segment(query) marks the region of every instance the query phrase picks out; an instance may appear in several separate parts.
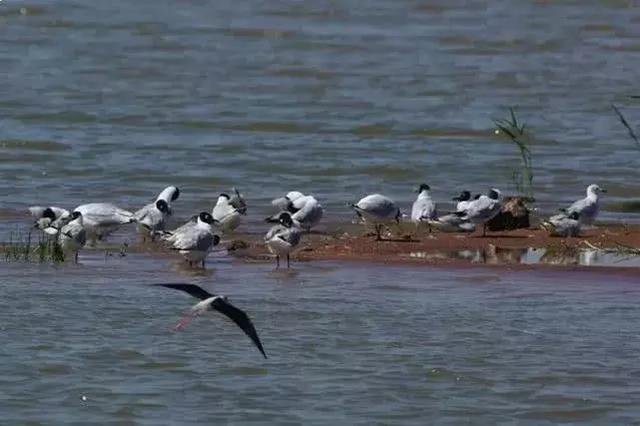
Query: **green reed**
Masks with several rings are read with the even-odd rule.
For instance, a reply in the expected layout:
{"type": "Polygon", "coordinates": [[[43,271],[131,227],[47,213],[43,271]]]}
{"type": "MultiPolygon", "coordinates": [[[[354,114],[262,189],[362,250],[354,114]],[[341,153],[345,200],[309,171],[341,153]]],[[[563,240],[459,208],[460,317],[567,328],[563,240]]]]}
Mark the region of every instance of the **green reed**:
{"type": "Polygon", "coordinates": [[[611,104],[612,109],[614,110],[623,126],[627,129],[629,135],[635,142],[638,147],[640,147],[640,141],[634,131],[634,130],[620,110],[613,104],[611,104]]]}
{"type": "Polygon", "coordinates": [[[506,119],[494,119],[494,122],[500,132],[506,135],[509,139],[518,149],[521,160],[521,168],[513,171],[512,178],[517,190],[523,195],[533,200],[533,174],[532,157],[530,147],[532,139],[526,129],[526,125],[518,120],[513,108],[510,108],[510,117],[506,119]]]}
{"type": "Polygon", "coordinates": [[[11,232],[9,240],[1,249],[4,253],[5,262],[50,262],[57,263],[64,262],[65,258],[63,250],[55,237],[49,237],[43,233],[38,232],[38,238],[34,240],[33,231],[27,233],[19,232],[11,232]]]}

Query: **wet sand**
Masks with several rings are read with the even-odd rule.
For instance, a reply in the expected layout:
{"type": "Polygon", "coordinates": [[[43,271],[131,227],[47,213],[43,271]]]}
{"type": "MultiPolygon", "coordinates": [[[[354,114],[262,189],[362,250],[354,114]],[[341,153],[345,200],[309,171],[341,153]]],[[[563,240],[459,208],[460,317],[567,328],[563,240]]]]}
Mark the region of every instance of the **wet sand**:
{"type": "MultiPolygon", "coordinates": [[[[393,235],[388,234],[380,241],[376,241],[375,236],[364,233],[362,227],[353,227],[339,232],[323,234],[319,233],[305,234],[299,248],[291,255],[292,261],[330,260],[335,261],[364,261],[385,264],[417,264],[450,266],[455,265],[462,266],[472,264],[509,265],[528,269],[546,265],[570,265],[582,268],[573,258],[582,250],[594,252],[616,252],[624,256],[636,257],[626,249],[640,247],[640,225],[606,224],[584,231],[580,237],[574,238],[550,237],[546,231],[537,229],[526,229],[498,232],[489,232],[485,238],[481,234],[423,233],[417,236],[404,232],[393,235]],[[545,252],[539,261],[523,264],[522,257],[526,252],[545,252]]],[[[272,258],[261,239],[254,238],[248,239],[240,238],[229,243],[231,255],[250,261],[263,261],[272,258]]],[[[617,269],[613,263],[610,267],[617,269]]]]}

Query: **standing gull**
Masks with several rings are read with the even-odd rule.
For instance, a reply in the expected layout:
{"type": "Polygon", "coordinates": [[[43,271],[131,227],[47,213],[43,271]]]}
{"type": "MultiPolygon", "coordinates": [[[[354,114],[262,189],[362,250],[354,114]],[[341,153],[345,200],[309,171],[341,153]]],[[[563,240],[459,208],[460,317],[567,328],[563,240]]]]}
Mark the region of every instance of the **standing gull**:
{"type": "Polygon", "coordinates": [[[573,203],[572,205],[565,209],[563,211],[569,215],[576,212],[579,216],[580,223],[584,225],[592,225],[594,222],[599,212],[599,193],[604,193],[607,191],[594,184],[592,184],[587,187],[586,193],[586,197],[573,203]]]}
{"type": "Polygon", "coordinates": [[[501,193],[498,189],[492,188],[487,195],[482,195],[470,202],[465,210],[455,213],[458,215],[464,220],[476,224],[483,224],[483,236],[486,236],[486,223],[489,221],[499,213],[502,207],[501,198],[501,193]]]}
{"type": "Polygon", "coordinates": [[[193,263],[202,262],[202,267],[205,268],[205,259],[212,247],[218,244],[220,240],[219,236],[215,235],[211,226],[215,221],[208,212],[201,212],[198,216],[195,225],[188,226],[184,225],[173,232],[171,236],[164,239],[170,243],[172,249],[178,251],[192,267],[193,263]]]}
{"type": "Polygon", "coordinates": [[[351,206],[356,212],[366,223],[370,223],[374,225],[376,232],[377,240],[381,240],[381,235],[382,227],[386,224],[394,221],[399,224],[401,215],[400,210],[397,206],[394,201],[387,197],[379,194],[373,194],[365,197],[351,206]]]}
{"type": "Polygon", "coordinates": [[[175,283],[168,283],[164,284],[155,284],[161,286],[185,292],[194,297],[201,300],[189,310],[185,316],[177,324],[175,329],[179,329],[183,327],[192,319],[209,311],[216,311],[221,313],[226,316],[242,329],[245,334],[249,337],[266,360],[267,357],[255,328],[251,320],[246,313],[233,305],[229,302],[226,296],[210,294],[199,286],[191,284],[175,283]]]}
{"type": "MultiPolygon", "coordinates": [[[[412,206],[411,219],[416,225],[416,231],[418,231],[420,223],[429,223],[437,218],[437,214],[436,205],[430,195],[430,186],[422,183],[418,189],[418,197],[412,206]]],[[[431,225],[429,225],[429,231],[431,234],[431,225]]]]}
{"type": "Polygon", "coordinates": [[[153,239],[157,233],[161,233],[165,230],[166,219],[170,212],[169,204],[165,200],[160,198],[154,203],[149,204],[134,213],[134,217],[137,223],[137,227],[139,232],[144,235],[149,235],[153,241],[153,239]]]}
{"type": "Polygon", "coordinates": [[[74,211],[71,216],[71,221],[60,229],[59,236],[60,245],[65,253],[71,253],[74,255],[74,259],[77,264],[78,260],[78,251],[86,244],[86,231],[83,225],[83,218],[82,213],[78,211],[74,211]]]}
{"type": "Polygon", "coordinates": [[[279,219],[279,224],[272,227],[267,233],[264,238],[266,244],[270,252],[276,255],[277,269],[280,265],[280,256],[286,256],[287,264],[288,269],[290,266],[290,252],[299,244],[301,237],[301,231],[294,223],[289,212],[281,212],[279,219]]]}

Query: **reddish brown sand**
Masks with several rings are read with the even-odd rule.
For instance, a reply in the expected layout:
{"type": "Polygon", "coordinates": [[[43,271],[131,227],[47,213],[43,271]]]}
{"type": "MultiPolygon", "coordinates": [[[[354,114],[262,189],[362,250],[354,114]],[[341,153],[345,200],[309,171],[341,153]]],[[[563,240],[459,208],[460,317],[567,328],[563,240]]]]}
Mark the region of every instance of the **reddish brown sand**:
{"type": "MultiPolygon", "coordinates": [[[[640,225],[627,226],[611,224],[587,230],[578,238],[566,238],[550,237],[546,231],[531,229],[488,233],[485,238],[478,234],[455,234],[434,232],[431,236],[426,232],[415,238],[407,234],[400,237],[389,236],[381,241],[376,241],[373,235],[363,235],[363,228],[354,228],[336,235],[316,234],[305,234],[299,248],[292,255],[292,260],[299,261],[322,260],[359,261],[371,261],[377,263],[402,263],[440,265],[467,265],[473,262],[455,254],[464,251],[480,253],[484,261],[476,262],[497,265],[519,265],[521,255],[529,248],[545,249],[546,252],[555,256],[554,260],[547,259],[546,263],[570,265],[575,263],[569,259],[580,248],[615,248],[621,246],[640,248],[640,225]]],[[[264,260],[271,257],[262,241],[248,241],[248,247],[230,251],[234,255],[249,260],[264,260]]],[[[521,265],[525,268],[536,267],[531,265],[521,265]]]]}

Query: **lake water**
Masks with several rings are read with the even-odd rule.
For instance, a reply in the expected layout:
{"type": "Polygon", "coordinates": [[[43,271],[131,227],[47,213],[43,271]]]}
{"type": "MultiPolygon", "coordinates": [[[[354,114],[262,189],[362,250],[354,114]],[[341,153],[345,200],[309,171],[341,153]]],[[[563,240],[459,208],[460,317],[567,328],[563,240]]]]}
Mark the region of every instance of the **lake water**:
{"type": "Polygon", "coordinates": [[[640,314],[640,290],[633,277],[598,273],[536,272],[500,272],[478,269],[453,270],[318,262],[298,264],[293,272],[272,272],[270,264],[239,265],[225,257],[212,260],[208,273],[186,272],[173,263],[141,255],[106,259],[89,251],[80,266],[42,266],[27,268],[19,264],[4,264],[0,288],[1,338],[0,393],[3,421],[14,424],[23,421],[78,424],[116,422],[143,424],[264,423],[291,424],[462,424],[529,423],[538,425],[589,420],[595,423],[632,424],[640,414],[640,369],[638,365],[640,314]],[[178,333],[170,329],[193,300],[171,290],[148,286],[159,280],[187,280],[224,295],[251,314],[270,358],[265,360],[236,326],[218,316],[200,317],[178,333]]]}
{"type": "Polygon", "coordinates": [[[640,153],[609,106],[614,101],[632,123],[640,123],[640,101],[627,98],[639,94],[640,10],[626,1],[524,2],[515,7],[508,1],[444,1],[292,2],[113,1],[109,2],[5,0],[0,6],[0,22],[3,36],[0,63],[5,79],[0,89],[0,208],[14,213],[34,203],[59,203],[71,208],[83,202],[108,199],[127,207],[139,207],[169,183],[183,188],[181,204],[184,215],[212,205],[217,194],[237,185],[261,213],[267,200],[293,188],[316,194],[332,215],[342,218],[350,215],[344,205],[371,191],[389,194],[408,207],[414,185],[429,182],[437,199],[447,200],[464,188],[482,192],[492,185],[513,192],[512,173],[519,163],[515,147],[493,134],[492,118],[505,118],[513,105],[538,139],[533,151],[535,194],[543,208],[554,209],[582,195],[587,185],[596,182],[609,189],[608,202],[631,199],[639,194],[637,163],[640,153]]]}
{"type": "MultiPolygon", "coordinates": [[[[640,10],[627,1],[467,1],[217,2],[147,0],[99,2],[7,0],[0,2],[0,67],[4,77],[0,92],[0,237],[28,226],[24,208],[34,204],[73,206],[90,201],[109,201],[131,209],[142,206],[166,185],[178,185],[183,193],[173,207],[179,219],[211,207],[217,194],[238,186],[249,202],[249,216],[243,230],[261,234],[270,199],[294,188],[315,194],[327,209],[327,223],[351,220],[346,204],[374,191],[389,194],[408,210],[416,184],[429,182],[437,199],[445,201],[464,188],[478,193],[493,185],[513,193],[512,172],[519,162],[515,147],[493,134],[493,118],[505,118],[511,105],[536,136],[533,152],[535,195],[542,210],[551,211],[581,196],[590,182],[607,188],[603,219],[637,221],[635,214],[616,212],[613,204],[637,197],[640,152],[610,108],[618,104],[632,124],[640,122],[639,88],[640,10]]],[[[121,259],[92,249],[82,253],[80,266],[1,263],[0,286],[0,418],[9,423],[136,423],[425,424],[586,422],[628,424],[640,417],[638,288],[634,276],[626,274],[437,269],[314,262],[296,265],[292,273],[274,273],[270,264],[246,264],[220,255],[211,259],[209,272],[187,271],[176,258],[135,252],[121,259]],[[145,284],[178,280],[193,282],[224,294],[253,317],[270,358],[264,361],[242,333],[222,318],[202,318],[177,334],[170,329],[193,299],[145,284]]]]}

